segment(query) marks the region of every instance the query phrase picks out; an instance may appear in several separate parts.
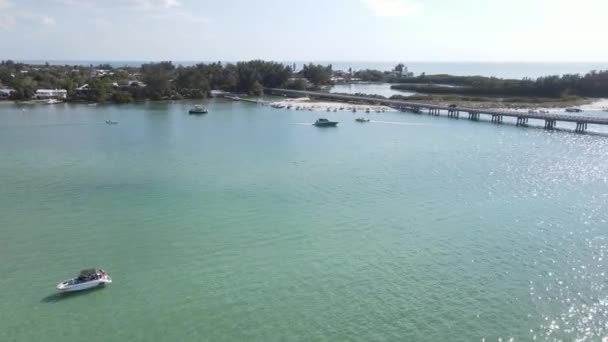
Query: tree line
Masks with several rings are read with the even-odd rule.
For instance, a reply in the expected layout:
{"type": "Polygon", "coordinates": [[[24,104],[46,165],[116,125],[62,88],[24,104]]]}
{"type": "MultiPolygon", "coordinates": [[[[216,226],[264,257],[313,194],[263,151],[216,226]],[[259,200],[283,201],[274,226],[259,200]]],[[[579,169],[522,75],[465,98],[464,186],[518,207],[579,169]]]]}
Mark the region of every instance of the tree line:
{"type": "Polygon", "coordinates": [[[277,62],[258,60],[234,63],[202,63],[190,66],[177,66],[169,61],[144,64],[138,67],[126,67],[114,68],[110,65],[86,66],[60,65],[29,65],[8,60],[0,62],[0,87],[7,87],[15,90],[10,96],[15,100],[31,99],[37,88],[67,89],[69,101],[111,102],[121,103],[145,99],[159,100],[164,99],[205,98],[212,89],[262,96],[264,88],[318,89],[333,84],[335,79],[400,83],[391,86],[395,89],[426,93],[472,95],[501,95],[547,97],[585,96],[590,97],[608,97],[608,71],[593,71],[583,75],[574,74],[570,75],[541,77],[537,79],[526,78],[519,80],[477,76],[430,75],[423,74],[414,77],[402,63],[398,64],[392,71],[362,70],[334,71],[332,65],[306,64],[297,72],[290,66],[277,62]],[[439,86],[448,84],[459,87],[439,86]],[[85,84],[89,85],[85,89],[81,88],[85,84]]]}
{"type": "Polygon", "coordinates": [[[390,88],[398,90],[413,91],[421,93],[471,95],[506,96],[519,96],[555,98],[573,96],[596,97],[608,97],[608,70],[606,71],[592,71],[584,75],[576,74],[570,74],[541,77],[534,79],[525,78],[521,80],[509,79],[503,79],[492,77],[470,76],[434,75],[422,75],[407,80],[407,83],[394,85],[390,88]],[[456,87],[447,87],[441,85],[453,85],[456,87]]]}
{"type": "Polygon", "coordinates": [[[114,68],[110,65],[80,66],[29,65],[10,61],[0,61],[0,87],[7,87],[15,90],[11,95],[14,100],[31,99],[36,90],[42,88],[68,90],[68,100],[75,100],[101,102],[129,102],[133,100],[148,99],[157,100],[164,99],[205,98],[212,89],[255,95],[262,95],[264,87],[280,87],[287,84],[293,73],[291,68],[280,63],[257,60],[234,63],[202,63],[191,66],[176,66],[170,61],[144,64],[139,67],[114,68]],[[95,71],[104,70],[104,74],[100,76],[95,71]],[[89,85],[84,89],[78,89],[85,84],[89,85]]]}

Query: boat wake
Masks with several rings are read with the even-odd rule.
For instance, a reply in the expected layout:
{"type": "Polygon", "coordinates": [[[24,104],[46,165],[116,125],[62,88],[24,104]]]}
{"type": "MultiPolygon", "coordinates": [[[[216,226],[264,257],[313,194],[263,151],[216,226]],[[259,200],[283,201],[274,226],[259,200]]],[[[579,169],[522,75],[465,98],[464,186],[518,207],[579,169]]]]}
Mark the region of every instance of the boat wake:
{"type": "Polygon", "coordinates": [[[412,126],[436,126],[432,124],[421,123],[400,122],[382,121],[370,120],[370,123],[390,124],[393,125],[412,126]]]}
{"type": "Polygon", "coordinates": [[[82,296],[94,293],[102,290],[106,287],[99,287],[92,288],[86,291],[74,292],[56,292],[48,295],[41,299],[41,302],[46,303],[55,303],[72,298],[76,298],[82,296]]]}

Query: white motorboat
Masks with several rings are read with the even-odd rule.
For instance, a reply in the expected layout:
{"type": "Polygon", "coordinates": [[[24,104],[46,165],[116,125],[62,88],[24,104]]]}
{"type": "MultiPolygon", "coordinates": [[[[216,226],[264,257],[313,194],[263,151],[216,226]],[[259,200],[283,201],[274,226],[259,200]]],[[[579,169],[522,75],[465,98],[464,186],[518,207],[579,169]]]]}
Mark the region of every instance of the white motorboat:
{"type": "Polygon", "coordinates": [[[81,291],[94,288],[108,284],[112,283],[112,280],[107,272],[103,270],[96,271],[95,269],[87,269],[81,271],[78,277],[67,280],[62,282],[57,285],[57,289],[61,292],[70,292],[81,291]]]}
{"type": "Polygon", "coordinates": [[[49,99],[49,100],[45,102],[45,104],[49,104],[50,105],[62,103],[63,102],[55,99],[49,99]]]}

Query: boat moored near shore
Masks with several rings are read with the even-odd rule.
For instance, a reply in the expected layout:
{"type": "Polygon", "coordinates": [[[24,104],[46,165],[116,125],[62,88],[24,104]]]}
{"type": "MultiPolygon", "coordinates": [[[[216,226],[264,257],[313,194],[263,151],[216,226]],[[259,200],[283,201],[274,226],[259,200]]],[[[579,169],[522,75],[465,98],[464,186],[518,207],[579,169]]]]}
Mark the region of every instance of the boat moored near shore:
{"type": "Polygon", "coordinates": [[[583,111],[582,109],[578,108],[566,108],[565,111],[571,113],[579,113],[583,111]]]}

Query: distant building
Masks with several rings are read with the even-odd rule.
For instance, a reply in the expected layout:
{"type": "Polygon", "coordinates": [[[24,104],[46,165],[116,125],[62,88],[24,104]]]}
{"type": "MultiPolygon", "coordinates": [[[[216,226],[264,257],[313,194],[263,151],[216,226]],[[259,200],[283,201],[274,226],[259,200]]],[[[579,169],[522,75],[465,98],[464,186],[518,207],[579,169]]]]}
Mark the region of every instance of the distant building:
{"type": "Polygon", "coordinates": [[[63,89],[39,89],[35,91],[34,97],[37,99],[66,99],[67,97],[67,90],[63,89]]]}
{"type": "Polygon", "coordinates": [[[226,95],[230,95],[232,93],[220,90],[210,90],[209,93],[210,96],[213,97],[221,97],[226,95]]]}
{"type": "Polygon", "coordinates": [[[89,94],[93,89],[89,84],[85,84],[81,86],[76,88],[75,91],[76,96],[85,96],[89,94]]]}
{"type": "Polygon", "coordinates": [[[146,86],[147,85],[143,82],[135,80],[128,80],[130,81],[125,81],[117,83],[115,81],[112,85],[117,88],[127,88],[132,87],[145,88],[146,86]]]}
{"type": "Polygon", "coordinates": [[[91,72],[91,76],[94,77],[98,77],[109,76],[114,75],[114,72],[110,71],[112,70],[102,69],[95,69],[91,72]]]}
{"type": "Polygon", "coordinates": [[[14,89],[6,88],[0,88],[0,100],[4,100],[9,99],[12,93],[16,91],[14,89]]]}
{"type": "Polygon", "coordinates": [[[81,86],[76,88],[77,91],[86,91],[91,90],[91,87],[87,84],[85,84],[81,86]]]}

